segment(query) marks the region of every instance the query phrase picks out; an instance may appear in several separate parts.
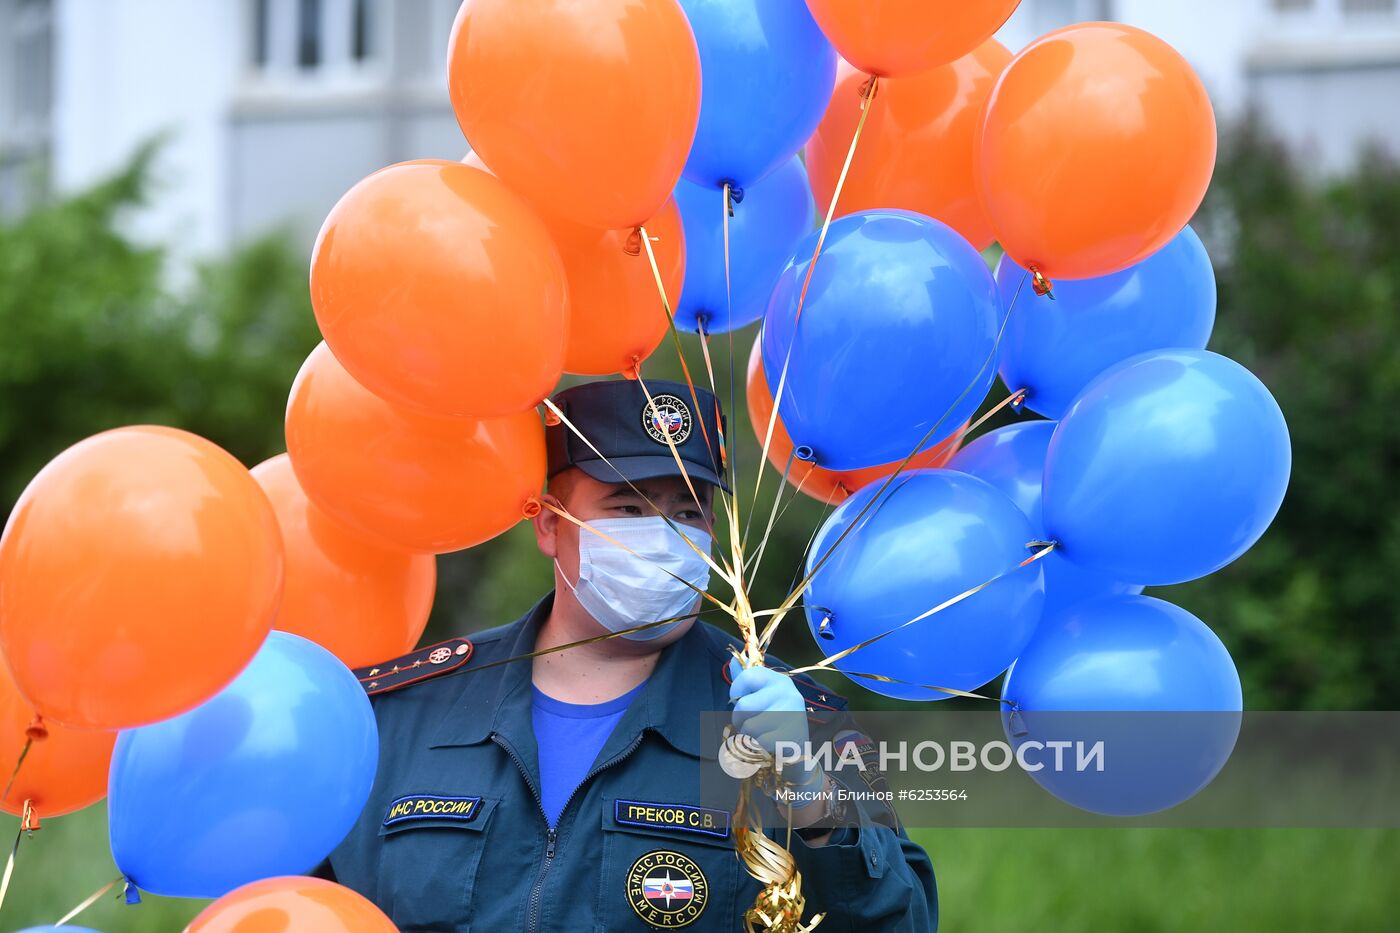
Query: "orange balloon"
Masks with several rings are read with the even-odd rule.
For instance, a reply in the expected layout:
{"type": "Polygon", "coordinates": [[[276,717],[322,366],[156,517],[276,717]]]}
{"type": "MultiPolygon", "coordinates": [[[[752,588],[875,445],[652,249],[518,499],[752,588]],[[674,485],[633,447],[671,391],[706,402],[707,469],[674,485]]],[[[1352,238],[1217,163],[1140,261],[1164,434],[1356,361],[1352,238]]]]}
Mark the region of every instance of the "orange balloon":
{"type": "MultiPolygon", "coordinates": [[[[648,258],[634,229],[603,231],[579,225],[558,215],[540,212],[564,264],[570,298],[570,320],[564,356],[564,371],[575,374],[604,375],[622,372],[635,373],[637,365],[656,349],[669,328],[648,258]]],[[[685,243],[681,216],[674,200],[668,200],[659,214],[645,224],[669,300],[676,302],[684,280],[685,243]]],[[[490,170],[476,152],[469,153],[462,162],[489,174],[490,170]]]]}
{"type": "Polygon", "coordinates": [[[422,160],[381,169],[355,185],[330,211],[317,240],[311,268],[311,298],[322,333],[346,368],[366,387],[396,404],[437,414],[488,417],[519,412],[537,405],[552,389],[562,372],[568,310],[564,268],[545,228],[529,207],[496,179],[451,161],[422,160]]]}
{"type": "Polygon", "coordinates": [[[269,632],[282,593],[283,555],[275,515],[258,485],[235,458],[207,440],[170,427],[138,426],[107,431],[77,443],[45,466],[24,491],[0,539],[0,641],[19,690],[47,720],[75,727],[111,729],[143,725],[183,713],[219,692],[248,664],[269,632]]]}
{"type": "MultiPolygon", "coordinates": [[[[860,488],[891,475],[900,464],[895,462],[847,471],[832,471],[793,457],[793,445],[780,417],[774,422],[773,433],[768,448],[768,462],[782,474],[786,469],[788,482],[813,498],[828,503],[840,503],[860,488]]],[[[773,408],[773,398],[761,363],[761,336],[755,340],[748,363],[746,391],[750,420],[761,449],[773,408]]],[[[964,424],[954,434],[911,458],[905,470],[942,467],[958,452],[966,429],[964,424]]]]}
{"type": "Polygon", "coordinates": [[[316,878],[298,876],[269,878],[247,884],[224,895],[205,908],[185,929],[185,933],[312,933],[396,933],[398,929],[373,903],[353,890],[332,882],[316,878]]]}
{"type": "MultiPolygon", "coordinates": [[[[0,809],[17,816],[22,815],[26,800],[30,801],[39,818],[60,816],[83,808],[103,798],[106,794],[109,764],[117,732],[65,728],[56,724],[44,723],[44,737],[35,739],[17,773],[9,793],[0,799],[0,809]]],[[[25,745],[27,728],[36,717],[30,705],[21,695],[6,665],[0,662],[0,769],[0,782],[6,782],[25,745]]]]}
{"type": "Polygon", "coordinates": [[[356,383],[323,343],[312,352],[293,384],[286,420],[287,445],[296,476],[309,498],[330,516],[366,534],[412,551],[443,553],[476,545],[506,531],[520,519],[542,487],[546,469],[544,429],[534,409],[485,420],[446,418],[395,407],[356,383]]]}
{"type": "MultiPolygon", "coordinates": [[[[968,55],[923,73],[881,82],[840,197],[836,216],[877,208],[895,208],[916,211],[945,222],[980,250],[988,247],[995,237],[977,190],[974,155],[981,110],[999,73],[1012,59],[1011,53],[995,39],[989,39],[968,55]]],[[[859,98],[866,75],[842,62],[828,111],[806,148],[806,167],[819,206],[829,204],[860,115],[859,98]]]]}
{"type": "Polygon", "coordinates": [[[1000,76],[989,99],[979,140],[979,188],[999,241],[1016,262],[1050,277],[1073,279],[1102,276],[1124,269],[1154,253],[1181,231],[1200,204],[1212,175],[1216,151],[1216,123],[1206,90],[1185,59],[1165,42],[1137,28],[1114,23],[1087,23],[1051,32],[1022,50],[1000,76]]]}
{"type": "Polygon", "coordinates": [[[453,109],[465,137],[504,182],[544,210],[598,229],[632,228],[656,216],[672,192],[687,157],[697,125],[701,91],[699,56],[687,19],[675,0],[469,0],[460,7],[449,47],[448,80],[453,109]]]}
{"type": "Polygon", "coordinates": [[[973,51],[993,35],[1008,19],[1021,0],[807,0],[807,5],[819,26],[844,59],[865,73],[887,78],[915,74],[953,61],[973,51]]]}
{"type": "MultiPolygon", "coordinates": [[[[565,372],[598,375],[636,371],[636,367],[658,347],[669,327],[649,260],[630,230],[599,231],[562,221],[549,225],[566,268],[571,299],[570,319],[564,366],[565,372]]],[[[649,235],[656,238],[652,245],[669,301],[674,305],[680,294],[684,276],[685,246],[680,211],[673,200],[668,200],[659,213],[645,224],[649,235]]]]}
{"type": "Polygon", "coordinates": [[[273,628],[312,639],[352,668],[402,654],[415,647],[426,625],[434,599],[437,563],[432,555],[410,552],[366,537],[332,519],[308,499],[297,480],[287,454],[274,457],[254,468],[252,474],[269,498],[277,517],[285,550],[286,578],[283,600],[273,628]]]}

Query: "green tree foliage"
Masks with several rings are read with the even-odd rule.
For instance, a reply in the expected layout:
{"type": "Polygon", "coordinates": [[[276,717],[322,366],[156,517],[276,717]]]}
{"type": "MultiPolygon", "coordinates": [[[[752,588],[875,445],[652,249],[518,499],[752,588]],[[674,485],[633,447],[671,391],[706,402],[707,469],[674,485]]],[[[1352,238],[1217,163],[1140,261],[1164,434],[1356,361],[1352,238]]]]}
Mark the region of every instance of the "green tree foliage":
{"type": "Polygon", "coordinates": [[[282,449],[282,413],[290,381],[317,338],[305,280],[305,262],[283,236],[251,241],[225,260],[198,268],[193,287],[174,293],[165,286],[165,250],[135,241],[123,232],[123,217],[146,200],[151,188],[151,147],[112,178],[75,196],[46,203],[0,229],[0,499],[6,512],[34,473],[62,449],[88,435],[120,425],[145,422],[179,426],[209,437],[251,464],[282,449]]]}
{"type": "Polygon", "coordinates": [[[1400,474],[1400,423],[1389,410],[1400,382],[1400,167],[1376,153],[1365,155],[1354,174],[1322,182],[1310,182],[1303,166],[1254,123],[1245,123],[1225,138],[1212,188],[1197,223],[1214,258],[1220,290],[1219,316],[1211,348],[1239,360],[1262,378],[1277,398],[1290,426],[1294,458],[1290,489],[1276,522],[1258,545],[1236,564],[1207,579],[1159,593],[1195,612],[1221,635],[1240,667],[1250,708],[1395,708],[1388,689],[1400,672],[1400,599],[1392,572],[1400,563],[1400,514],[1393,485],[1400,474]]]}

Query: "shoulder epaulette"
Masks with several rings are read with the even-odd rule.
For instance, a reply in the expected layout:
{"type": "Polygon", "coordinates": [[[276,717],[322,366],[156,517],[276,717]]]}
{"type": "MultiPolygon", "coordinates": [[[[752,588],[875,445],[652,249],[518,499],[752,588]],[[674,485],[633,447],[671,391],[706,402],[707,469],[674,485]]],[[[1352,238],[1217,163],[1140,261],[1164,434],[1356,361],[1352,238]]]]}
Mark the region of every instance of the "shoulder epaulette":
{"type": "MultiPolygon", "coordinates": [[[[791,677],[806,703],[809,720],[821,723],[829,721],[833,716],[847,709],[848,701],[845,697],[834,692],[806,674],[798,674],[791,677]]],[[[726,683],[733,682],[727,661],[722,668],[722,675],[726,683]]],[[[774,670],[785,671],[789,669],[783,664],[769,663],[774,670]]]]}
{"type": "Polygon", "coordinates": [[[395,690],[460,669],[466,664],[473,654],[473,646],[470,639],[459,637],[417,649],[399,657],[353,670],[368,695],[373,696],[395,690]]]}

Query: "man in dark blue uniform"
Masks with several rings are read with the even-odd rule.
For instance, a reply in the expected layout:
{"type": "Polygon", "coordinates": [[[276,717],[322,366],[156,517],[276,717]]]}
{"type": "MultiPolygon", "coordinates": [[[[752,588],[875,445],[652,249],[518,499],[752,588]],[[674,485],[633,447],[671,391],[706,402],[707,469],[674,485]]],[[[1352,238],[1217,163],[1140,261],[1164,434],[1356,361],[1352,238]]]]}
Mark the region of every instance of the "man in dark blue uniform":
{"type": "MultiPolygon", "coordinates": [[[[381,737],[381,760],[371,797],[354,829],[320,871],[374,900],[403,931],[520,930],[532,931],[673,929],[737,931],[760,889],[736,856],[730,812],[700,804],[701,740],[700,711],[734,708],[734,726],[771,744],[762,713],[805,710],[814,730],[846,727],[845,702],[812,680],[760,666],[732,675],[733,637],[693,618],[708,580],[713,487],[722,484],[720,411],[712,394],[674,383],[611,381],[586,384],[560,393],[555,403],[588,444],[563,423],[549,427],[549,506],[533,521],[539,549],[555,563],[556,588],[517,622],[463,639],[455,639],[358,672],[373,698],[381,737]],[[609,633],[626,634],[528,660],[494,663],[609,633]],[[672,442],[700,500],[680,474],[672,442]],[[626,631],[663,618],[675,620],[643,631],[626,631]]],[[[804,880],[808,916],[824,911],[823,930],[926,931],[938,923],[932,866],[923,850],[886,823],[860,814],[858,825],[833,829],[814,826],[823,803],[796,811],[792,852],[804,880]]],[[[802,778],[807,787],[824,787],[819,770],[802,778]]]]}

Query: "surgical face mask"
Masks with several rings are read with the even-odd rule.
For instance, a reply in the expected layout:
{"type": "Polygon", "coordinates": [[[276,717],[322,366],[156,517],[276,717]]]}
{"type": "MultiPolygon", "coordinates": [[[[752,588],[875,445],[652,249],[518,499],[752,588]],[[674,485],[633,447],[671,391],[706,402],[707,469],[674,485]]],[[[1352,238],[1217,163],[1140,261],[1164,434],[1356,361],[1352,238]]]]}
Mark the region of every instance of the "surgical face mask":
{"type": "MultiPolygon", "coordinates": [[[[581,527],[579,531],[579,581],[574,585],[560,567],[560,576],[573,591],[581,606],[608,630],[616,632],[651,622],[679,616],[692,608],[699,595],[681,580],[704,592],[709,583],[709,566],[700,554],[709,555],[713,539],[706,531],[680,525],[693,547],[660,516],[595,520],[588,523],[612,541],[581,527]]],[[[681,619],[669,624],[621,636],[630,640],[645,641],[662,637],[681,623],[681,619]]]]}

